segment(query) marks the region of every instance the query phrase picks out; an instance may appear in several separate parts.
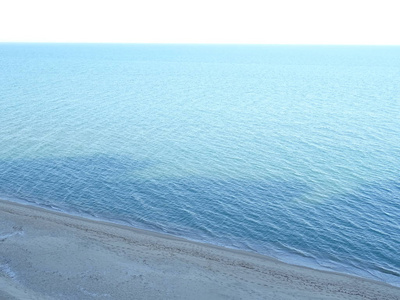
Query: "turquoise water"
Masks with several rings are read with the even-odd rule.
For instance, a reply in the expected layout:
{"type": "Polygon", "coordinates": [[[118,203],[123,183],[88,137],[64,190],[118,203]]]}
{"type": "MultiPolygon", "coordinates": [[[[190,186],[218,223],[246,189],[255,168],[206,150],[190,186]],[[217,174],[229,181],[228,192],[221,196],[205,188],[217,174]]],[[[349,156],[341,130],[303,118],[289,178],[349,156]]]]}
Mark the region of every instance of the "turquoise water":
{"type": "Polygon", "coordinates": [[[354,274],[400,285],[400,64],[400,47],[288,46],[94,45],[0,44],[0,198],[29,203],[77,214],[103,219],[225,246],[266,254],[288,262],[354,274]]]}

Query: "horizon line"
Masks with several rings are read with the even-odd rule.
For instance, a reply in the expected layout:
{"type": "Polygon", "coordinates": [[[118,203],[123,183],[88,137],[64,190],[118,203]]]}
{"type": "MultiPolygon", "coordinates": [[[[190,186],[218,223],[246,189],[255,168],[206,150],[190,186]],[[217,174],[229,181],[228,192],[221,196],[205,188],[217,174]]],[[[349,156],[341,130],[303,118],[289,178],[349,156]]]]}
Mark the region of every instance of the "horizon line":
{"type": "Polygon", "coordinates": [[[180,43],[174,42],[170,43],[162,42],[73,42],[45,41],[0,41],[0,44],[52,44],[75,45],[79,44],[106,45],[172,45],[205,46],[264,46],[378,46],[386,46],[384,47],[390,46],[399,47],[400,44],[360,44],[320,43],[180,43]]]}

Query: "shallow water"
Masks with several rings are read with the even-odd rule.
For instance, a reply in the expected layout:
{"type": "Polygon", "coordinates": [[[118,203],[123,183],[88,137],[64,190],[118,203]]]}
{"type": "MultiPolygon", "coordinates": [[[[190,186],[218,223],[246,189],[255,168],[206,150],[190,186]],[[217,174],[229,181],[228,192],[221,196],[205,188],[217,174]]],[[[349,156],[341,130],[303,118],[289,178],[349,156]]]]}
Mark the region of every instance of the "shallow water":
{"type": "Polygon", "coordinates": [[[0,198],[32,203],[72,213],[130,224],[134,226],[274,256],[284,261],[359,275],[400,285],[400,220],[400,47],[286,46],[94,45],[0,44],[0,198]]]}

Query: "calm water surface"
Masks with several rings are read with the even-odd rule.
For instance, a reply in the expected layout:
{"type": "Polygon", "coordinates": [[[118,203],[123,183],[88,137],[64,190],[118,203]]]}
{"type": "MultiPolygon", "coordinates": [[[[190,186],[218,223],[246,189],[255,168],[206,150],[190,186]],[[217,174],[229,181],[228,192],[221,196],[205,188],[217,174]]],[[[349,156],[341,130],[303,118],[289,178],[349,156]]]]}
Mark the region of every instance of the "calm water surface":
{"type": "Polygon", "coordinates": [[[400,47],[288,46],[94,45],[0,44],[0,198],[29,203],[81,215],[103,219],[225,246],[266,254],[288,262],[354,274],[400,285],[400,47]]]}

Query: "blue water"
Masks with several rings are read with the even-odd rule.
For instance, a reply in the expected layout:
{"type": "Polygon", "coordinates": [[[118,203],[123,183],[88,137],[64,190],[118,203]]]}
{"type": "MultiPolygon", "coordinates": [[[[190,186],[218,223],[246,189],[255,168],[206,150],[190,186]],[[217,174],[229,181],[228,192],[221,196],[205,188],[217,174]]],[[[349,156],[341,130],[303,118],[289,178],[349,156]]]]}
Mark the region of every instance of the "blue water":
{"type": "Polygon", "coordinates": [[[72,213],[103,219],[193,239],[269,255],[287,262],[344,272],[400,285],[400,47],[289,46],[93,45],[0,44],[0,198],[29,203],[72,213]]]}

